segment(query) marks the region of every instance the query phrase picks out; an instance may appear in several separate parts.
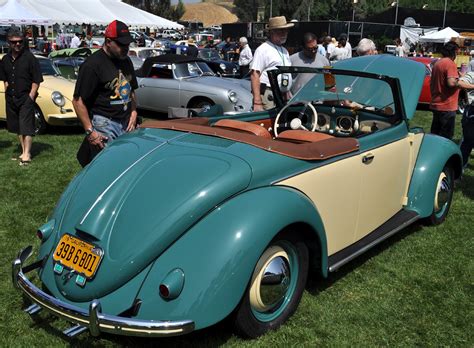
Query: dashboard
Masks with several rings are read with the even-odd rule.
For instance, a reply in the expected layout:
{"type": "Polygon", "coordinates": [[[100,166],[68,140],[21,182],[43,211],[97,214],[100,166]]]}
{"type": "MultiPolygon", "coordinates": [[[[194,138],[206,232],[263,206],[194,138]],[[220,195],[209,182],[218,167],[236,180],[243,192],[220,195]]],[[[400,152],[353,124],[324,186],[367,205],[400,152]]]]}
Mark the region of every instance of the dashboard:
{"type": "Polygon", "coordinates": [[[316,127],[316,131],[334,135],[347,136],[352,136],[358,133],[366,134],[371,133],[388,128],[392,125],[388,122],[374,119],[368,120],[360,120],[360,116],[336,115],[332,117],[325,113],[318,113],[318,119],[316,127]]]}

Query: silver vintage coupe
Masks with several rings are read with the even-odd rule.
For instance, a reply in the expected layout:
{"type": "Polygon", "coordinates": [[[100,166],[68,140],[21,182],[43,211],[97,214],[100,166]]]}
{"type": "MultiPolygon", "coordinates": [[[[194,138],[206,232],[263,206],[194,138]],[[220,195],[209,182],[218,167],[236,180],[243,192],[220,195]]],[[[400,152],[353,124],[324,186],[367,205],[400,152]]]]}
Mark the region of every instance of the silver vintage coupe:
{"type": "Polygon", "coordinates": [[[252,96],[250,90],[250,82],[245,80],[221,78],[216,76],[204,60],[180,55],[169,54],[160,56],[148,58],[137,72],[139,88],[136,93],[138,108],[161,112],[167,112],[169,107],[182,108],[208,108],[216,104],[222,106],[224,113],[236,113],[250,111],[252,104],[252,96]]]}

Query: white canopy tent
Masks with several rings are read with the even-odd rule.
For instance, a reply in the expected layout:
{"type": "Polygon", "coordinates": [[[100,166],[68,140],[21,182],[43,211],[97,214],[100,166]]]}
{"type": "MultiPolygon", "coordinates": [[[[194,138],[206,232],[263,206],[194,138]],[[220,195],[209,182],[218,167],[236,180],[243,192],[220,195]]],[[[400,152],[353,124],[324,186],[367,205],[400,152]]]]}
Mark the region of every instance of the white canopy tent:
{"type": "Polygon", "coordinates": [[[17,0],[10,0],[3,3],[0,2],[0,25],[45,25],[47,26],[52,24],[52,21],[48,17],[42,16],[34,12],[30,11],[19,3],[17,0]]]}
{"type": "Polygon", "coordinates": [[[454,37],[458,37],[461,35],[460,34],[449,27],[446,27],[445,29],[435,32],[430,33],[419,38],[419,41],[423,43],[444,43],[448,42],[454,37]]]}
{"type": "MultiPolygon", "coordinates": [[[[136,26],[177,29],[181,29],[184,27],[177,23],[155,15],[126,4],[119,0],[18,0],[6,0],[6,4],[10,7],[17,7],[21,6],[35,15],[46,18],[50,18],[52,24],[69,25],[69,24],[76,25],[87,24],[106,25],[116,19],[121,21],[130,26],[136,26]]],[[[3,12],[1,12],[1,18],[3,18],[3,12]]]]}

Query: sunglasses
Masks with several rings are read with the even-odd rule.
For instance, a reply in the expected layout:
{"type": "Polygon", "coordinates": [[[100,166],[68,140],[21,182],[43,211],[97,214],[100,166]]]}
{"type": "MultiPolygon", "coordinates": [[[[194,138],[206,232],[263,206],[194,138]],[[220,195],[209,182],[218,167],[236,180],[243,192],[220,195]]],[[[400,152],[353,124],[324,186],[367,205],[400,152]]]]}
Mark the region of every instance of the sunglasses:
{"type": "Polygon", "coordinates": [[[109,39],[109,42],[114,42],[117,46],[122,47],[129,47],[129,44],[123,44],[115,40],[109,39]]]}
{"type": "Polygon", "coordinates": [[[20,44],[24,43],[23,42],[23,40],[9,40],[9,43],[13,45],[20,44]]]}

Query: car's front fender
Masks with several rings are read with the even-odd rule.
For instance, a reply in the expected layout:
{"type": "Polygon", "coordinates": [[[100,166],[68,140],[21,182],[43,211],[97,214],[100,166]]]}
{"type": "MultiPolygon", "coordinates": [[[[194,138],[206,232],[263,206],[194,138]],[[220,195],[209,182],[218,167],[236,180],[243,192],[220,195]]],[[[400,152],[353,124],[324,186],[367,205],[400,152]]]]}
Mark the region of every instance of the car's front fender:
{"type": "Polygon", "coordinates": [[[462,170],[462,156],[458,146],[450,140],[434,135],[428,134],[423,137],[423,141],[421,145],[413,172],[408,193],[408,200],[407,209],[415,211],[422,217],[426,217],[431,215],[433,211],[435,192],[439,175],[447,163],[451,165],[454,171],[455,177],[460,177],[462,170]]]}
{"type": "Polygon", "coordinates": [[[142,301],[137,319],[173,320],[179,318],[186,318],[194,321],[197,329],[209,326],[223,319],[233,311],[240,301],[246,289],[256,264],[263,251],[277,233],[289,225],[297,222],[309,225],[319,239],[323,273],[327,268],[327,250],[323,224],[313,204],[301,192],[285,187],[265,187],[246,192],[231,199],[219,206],[197,223],[156,260],[137,297],[142,301]],[[180,295],[175,300],[163,300],[159,294],[159,285],[170,271],[180,268],[184,274],[184,286],[180,295]]]}

